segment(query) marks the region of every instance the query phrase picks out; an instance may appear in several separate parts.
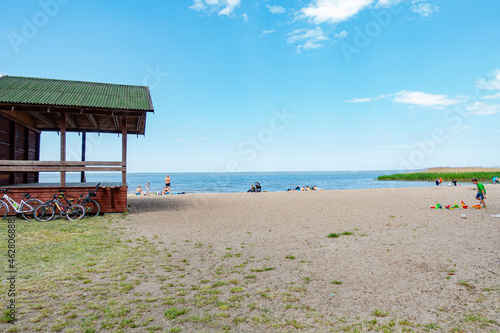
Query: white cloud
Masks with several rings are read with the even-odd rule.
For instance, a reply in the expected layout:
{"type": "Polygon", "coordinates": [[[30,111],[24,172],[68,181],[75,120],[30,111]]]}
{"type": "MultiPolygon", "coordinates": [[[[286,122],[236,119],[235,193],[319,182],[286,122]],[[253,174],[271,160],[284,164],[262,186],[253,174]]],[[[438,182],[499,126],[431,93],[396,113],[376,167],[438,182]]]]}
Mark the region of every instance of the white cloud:
{"type": "Polygon", "coordinates": [[[194,0],[193,4],[189,8],[196,11],[204,11],[210,13],[215,12],[213,11],[218,11],[218,15],[226,15],[228,16],[232,14],[235,8],[240,6],[242,0],[194,0]]]}
{"type": "Polygon", "coordinates": [[[260,35],[261,37],[265,35],[274,33],[276,30],[263,30],[261,35],[260,35]]]}
{"type": "Polygon", "coordinates": [[[367,7],[372,4],[373,0],[316,0],[308,6],[300,9],[300,17],[307,18],[317,24],[326,22],[329,23],[337,23],[345,21],[354,16],[367,7]]]}
{"type": "Polygon", "coordinates": [[[413,2],[412,0],[412,5],[410,8],[411,11],[425,17],[431,16],[433,14],[439,11],[439,7],[431,3],[423,1],[424,0],[414,0],[413,2]]]}
{"type": "Polygon", "coordinates": [[[375,6],[375,8],[385,8],[393,6],[400,4],[403,0],[379,0],[375,6]]]}
{"type": "Polygon", "coordinates": [[[494,90],[500,90],[500,69],[498,68],[497,68],[487,75],[491,77],[491,78],[487,80],[483,79],[477,82],[476,86],[483,89],[494,90]]]}
{"type": "Polygon", "coordinates": [[[433,107],[443,107],[452,105],[457,104],[461,102],[461,100],[450,98],[445,95],[440,95],[432,94],[421,92],[415,92],[403,90],[395,94],[394,102],[396,103],[416,105],[420,106],[433,107]]]}
{"type": "Polygon", "coordinates": [[[486,96],[482,97],[482,99],[496,99],[500,98],[500,93],[496,93],[498,94],[486,96]]]}
{"type": "Polygon", "coordinates": [[[475,103],[471,103],[465,107],[465,108],[469,114],[475,115],[482,116],[495,114],[500,113],[500,105],[494,105],[486,104],[482,102],[473,102],[475,103]]]}
{"type": "Polygon", "coordinates": [[[194,119],[194,121],[199,122],[203,121],[203,118],[196,118],[198,119],[194,119]]]}
{"type": "Polygon", "coordinates": [[[322,43],[330,39],[325,35],[320,27],[316,27],[315,29],[298,29],[293,32],[288,34],[290,36],[287,41],[289,43],[300,43],[297,47],[297,52],[301,52],[302,49],[308,50],[311,49],[315,49],[326,46],[322,43]]]}
{"type": "Polygon", "coordinates": [[[360,103],[369,102],[373,100],[373,98],[353,98],[355,99],[347,100],[346,101],[346,102],[353,103],[360,103]]]}
{"type": "Polygon", "coordinates": [[[347,31],[344,30],[339,33],[334,34],[334,37],[338,39],[341,39],[347,37],[348,35],[347,31]]]}
{"type": "Polygon", "coordinates": [[[194,3],[189,8],[196,11],[201,11],[206,9],[206,7],[203,1],[204,0],[194,0],[194,3]]]}
{"type": "Polygon", "coordinates": [[[345,102],[354,103],[358,103],[369,102],[384,99],[392,96],[394,96],[390,94],[388,95],[381,95],[377,97],[373,98],[370,97],[366,98],[355,98],[350,100],[346,100],[345,102]]]}
{"type": "Polygon", "coordinates": [[[279,5],[271,5],[273,6],[268,5],[267,6],[269,10],[272,14],[281,14],[286,12],[286,9],[283,7],[279,5]]]}
{"type": "Polygon", "coordinates": [[[243,15],[242,13],[242,16],[244,20],[245,23],[248,22],[248,16],[245,12],[243,15]]]}

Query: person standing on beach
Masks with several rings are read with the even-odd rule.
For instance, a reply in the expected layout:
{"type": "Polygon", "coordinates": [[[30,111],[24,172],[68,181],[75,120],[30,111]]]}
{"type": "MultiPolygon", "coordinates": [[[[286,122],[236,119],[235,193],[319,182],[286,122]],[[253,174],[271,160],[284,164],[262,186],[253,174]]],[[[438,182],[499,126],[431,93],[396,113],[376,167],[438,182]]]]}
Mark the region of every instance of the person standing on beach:
{"type": "Polygon", "coordinates": [[[478,190],[478,192],[476,196],[476,199],[479,200],[483,207],[484,208],[486,209],[485,198],[486,200],[486,192],[485,188],[483,184],[479,182],[477,178],[473,178],[472,180],[471,178],[472,183],[476,185],[478,190]]]}
{"type": "Polygon", "coordinates": [[[169,175],[167,174],[166,178],[165,179],[165,186],[164,190],[165,194],[167,191],[170,195],[171,194],[171,190],[170,187],[171,183],[171,179],[169,175]]]}

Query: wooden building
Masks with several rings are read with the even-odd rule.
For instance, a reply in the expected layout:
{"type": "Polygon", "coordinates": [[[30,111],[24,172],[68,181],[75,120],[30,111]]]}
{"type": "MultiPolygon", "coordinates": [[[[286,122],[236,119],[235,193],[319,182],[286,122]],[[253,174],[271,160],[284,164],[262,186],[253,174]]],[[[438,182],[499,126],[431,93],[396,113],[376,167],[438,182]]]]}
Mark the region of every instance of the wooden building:
{"type": "Polygon", "coordinates": [[[85,182],[85,171],[111,172],[122,172],[122,183],[103,183],[96,199],[101,202],[101,212],[123,212],[127,210],[127,187],[126,180],[127,134],[145,135],[146,113],[154,112],[149,87],[23,77],[3,76],[0,79],[0,187],[11,189],[15,200],[20,199],[18,195],[26,192],[38,196],[43,200],[47,200],[62,187],[71,195],[83,193],[97,184],[85,182]],[[121,137],[122,161],[86,161],[85,151],[86,143],[86,133],[118,133],[121,137]],[[40,137],[43,131],[57,131],[60,135],[60,161],[40,161],[40,137]],[[81,132],[82,142],[82,161],[66,161],[66,132],[81,132]],[[59,172],[61,181],[56,184],[39,184],[39,172],[59,172]],[[66,184],[66,172],[81,172],[81,183],[66,184]]]}

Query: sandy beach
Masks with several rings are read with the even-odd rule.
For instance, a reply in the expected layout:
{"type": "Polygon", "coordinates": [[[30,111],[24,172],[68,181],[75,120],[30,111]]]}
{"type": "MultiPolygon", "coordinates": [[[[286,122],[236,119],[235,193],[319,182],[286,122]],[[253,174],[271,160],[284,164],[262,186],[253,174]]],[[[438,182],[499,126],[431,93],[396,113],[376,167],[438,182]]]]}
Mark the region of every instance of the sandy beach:
{"type": "MultiPolygon", "coordinates": [[[[475,186],[354,190],[307,192],[175,195],[171,196],[129,197],[130,218],[118,224],[130,238],[144,237],[171,255],[171,262],[183,267],[183,276],[177,279],[188,292],[183,298],[188,305],[196,299],[196,288],[204,283],[225,282],[218,297],[219,306],[211,305],[191,309],[190,314],[227,312],[226,321],[233,332],[277,331],[325,332],[332,331],[366,331],[377,328],[398,331],[433,331],[488,332],[500,329],[500,219],[489,216],[500,214],[500,186],[486,185],[488,210],[471,208],[475,203],[475,186]],[[431,210],[430,206],[460,203],[462,199],[470,209],[448,210],[431,210]],[[332,233],[341,234],[334,238],[326,236],[332,233]],[[220,306],[225,299],[228,307],[220,306]]],[[[195,323],[187,321],[181,325],[184,331],[220,331],[201,322],[195,323]]],[[[161,283],[151,283],[146,286],[152,295],[164,296],[161,283]]]]}

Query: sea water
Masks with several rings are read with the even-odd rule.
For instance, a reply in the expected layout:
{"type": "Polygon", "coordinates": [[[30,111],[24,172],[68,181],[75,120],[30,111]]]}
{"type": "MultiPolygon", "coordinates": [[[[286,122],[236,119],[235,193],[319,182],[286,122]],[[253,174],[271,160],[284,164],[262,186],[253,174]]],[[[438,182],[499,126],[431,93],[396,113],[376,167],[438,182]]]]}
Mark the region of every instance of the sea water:
{"type": "MultiPolygon", "coordinates": [[[[417,187],[435,186],[434,182],[414,181],[377,181],[378,176],[398,173],[398,171],[385,170],[383,171],[342,171],[320,172],[251,172],[229,173],[169,173],[171,180],[171,192],[176,193],[231,193],[246,192],[255,182],[259,182],[263,191],[276,192],[304,186],[315,186],[329,190],[384,188],[417,187]]],[[[134,192],[138,185],[145,189],[146,183],[150,181],[150,193],[163,190],[166,173],[127,173],[127,182],[129,192],[134,192]]],[[[87,172],[86,177],[87,182],[121,182],[121,173],[109,173],[87,172]]],[[[58,182],[60,178],[58,173],[40,173],[40,182],[58,182]]],[[[80,182],[80,173],[67,173],[67,182],[80,182]]]]}

